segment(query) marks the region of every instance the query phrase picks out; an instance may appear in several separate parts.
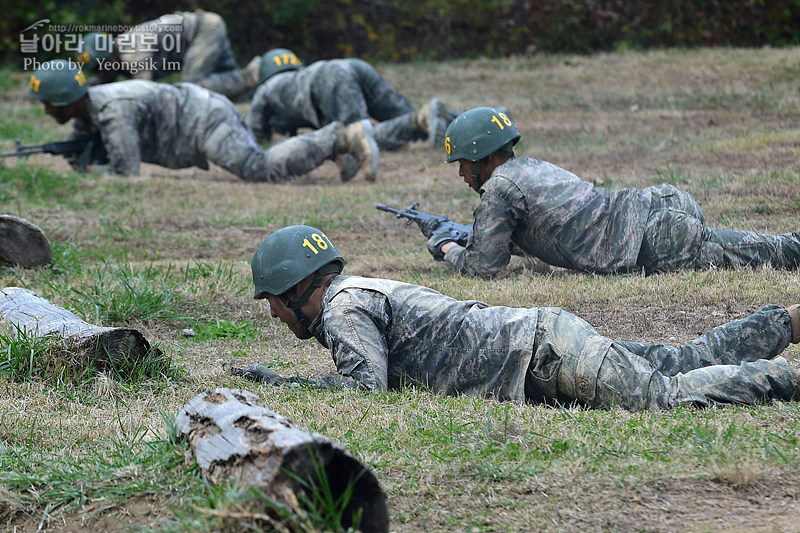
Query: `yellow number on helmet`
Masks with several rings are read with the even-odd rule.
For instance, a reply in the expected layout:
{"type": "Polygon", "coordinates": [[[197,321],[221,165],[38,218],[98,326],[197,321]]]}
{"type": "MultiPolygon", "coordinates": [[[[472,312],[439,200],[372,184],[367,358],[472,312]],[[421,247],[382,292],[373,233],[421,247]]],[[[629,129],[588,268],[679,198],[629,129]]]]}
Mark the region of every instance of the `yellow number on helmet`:
{"type": "Polygon", "coordinates": [[[449,136],[445,138],[445,150],[448,155],[451,153],[451,143],[450,138],[449,136]]]}
{"type": "Polygon", "coordinates": [[[85,74],[81,71],[79,71],[74,77],[77,82],[79,86],[83,86],[86,82],[85,74]]]}
{"type": "Polygon", "coordinates": [[[30,76],[29,84],[29,88],[34,92],[38,92],[40,87],[41,81],[33,75],[30,76]]]}

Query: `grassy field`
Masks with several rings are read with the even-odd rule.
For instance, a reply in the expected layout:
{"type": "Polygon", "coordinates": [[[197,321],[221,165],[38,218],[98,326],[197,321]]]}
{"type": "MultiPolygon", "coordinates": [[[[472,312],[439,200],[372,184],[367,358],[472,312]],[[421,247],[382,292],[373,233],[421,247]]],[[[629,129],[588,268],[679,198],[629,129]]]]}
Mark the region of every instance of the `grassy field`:
{"type": "MultiPolygon", "coordinates": [[[[800,275],[771,269],[692,272],[653,276],[594,276],[553,269],[516,258],[497,281],[466,280],[430,258],[419,230],[374,209],[377,202],[401,207],[418,200],[421,208],[468,224],[478,200],[438,149],[419,143],[382,155],[377,183],[339,181],[332,162],[287,185],[247,184],[218,168],[173,171],[145,164],[141,178],[71,173],[62,158],[42,155],[19,161],[7,159],[0,171],[1,211],[25,218],[45,229],[54,249],[54,264],[34,271],[0,267],[1,285],[26,287],[96,325],[136,327],[165,353],[164,361],[132,377],[57,366],[58,347],[38,339],[14,340],[7,331],[0,340],[0,522],[9,531],[209,531],[258,529],[258,524],[237,518],[257,505],[233,488],[209,486],[171,429],[175,414],[196,394],[215,387],[247,388],[260,396],[267,406],[304,427],[331,437],[374,471],[388,495],[392,532],[614,531],[619,532],[800,531],[800,407],[794,403],[723,409],[636,413],[535,407],[470,398],[438,397],[416,390],[371,394],[263,387],[223,374],[220,362],[268,364],[284,375],[321,376],[335,371],[329,353],[316,343],[300,341],[270,315],[266,303],[252,300],[249,260],[261,239],[283,225],[303,223],[323,228],[347,260],[346,273],[393,278],[429,286],[455,297],[515,306],[560,306],[585,318],[602,333],[615,338],[675,344],[691,340],[713,326],[749,314],[765,303],[800,303],[800,275]]],[[[800,48],[679,50],[575,56],[557,55],[377,66],[417,107],[436,95],[454,109],[486,105],[507,105],[523,137],[516,152],[549,161],[609,188],[671,183],[696,195],[712,227],[779,233],[800,229],[800,48]]],[[[27,143],[60,140],[66,132],[27,97],[25,76],[5,70],[1,82],[0,151],[12,150],[15,136],[27,143]]],[[[289,528],[312,531],[321,527],[300,516],[289,528]]],[[[794,366],[800,365],[800,349],[792,345],[784,354],[794,366]]]]}

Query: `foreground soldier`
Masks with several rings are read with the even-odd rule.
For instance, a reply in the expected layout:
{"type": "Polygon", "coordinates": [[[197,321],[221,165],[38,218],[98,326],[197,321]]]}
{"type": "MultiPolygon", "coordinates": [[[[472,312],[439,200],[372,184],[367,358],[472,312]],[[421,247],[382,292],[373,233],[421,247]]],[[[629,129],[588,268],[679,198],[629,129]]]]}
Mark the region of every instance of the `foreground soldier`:
{"type": "Polygon", "coordinates": [[[600,335],[587,322],[559,308],[523,308],[491,307],[477,301],[457,301],[428,288],[388,280],[339,275],[344,260],[322,231],[306,226],[291,226],[274,232],[259,245],[251,262],[256,298],[268,298],[272,316],[280,318],[299,339],[315,338],[332,353],[338,374],[317,380],[286,379],[258,364],[244,374],[267,383],[302,382],[319,387],[350,387],[378,391],[414,384],[440,394],[458,394],[537,403],[574,403],[594,407],[620,406],[630,410],[677,407],[686,404],[701,406],[756,403],[797,398],[799,372],[794,374],[783,357],[776,357],[791,343],[800,341],[798,306],[786,309],[770,304],[749,317],[716,327],[700,338],[679,347],[614,341],[600,335]]]}
{"type": "Polygon", "coordinates": [[[483,107],[463,112],[448,127],[445,143],[448,163],[459,162],[459,174],[470,187],[480,194],[480,203],[475,211],[472,237],[465,248],[438,234],[434,226],[420,228],[428,239],[428,248],[435,259],[448,261],[462,274],[491,278],[507,267],[511,253],[534,256],[551,265],[594,273],[610,273],[643,270],[648,274],[686,269],[726,268],[767,265],[782,269],[800,268],[800,233],[767,235],[746,231],[717,230],[706,227],[704,216],[697,202],[687,193],[667,184],[637,190],[632,188],[610,191],[597,187],[550,163],[514,155],[513,147],[521,136],[508,116],[493,108],[483,107]]]}
{"type": "Polygon", "coordinates": [[[89,84],[114,82],[119,76],[137,79],[155,81],[175,72],[179,66],[181,81],[193,83],[224,95],[233,100],[244,96],[248,90],[257,87],[260,56],[255,57],[243,70],[238,68],[227,34],[225,22],[218,14],[197,10],[193,12],[179,12],[162,16],[157,19],[140,24],[113,39],[110,35],[99,33],[90,33],[84,36],[77,59],[86,65],[88,71],[96,74],[89,84]]]}
{"type": "Polygon", "coordinates": [[[87,88],[84,76],[75,62],[56,60],[44,64],[30,77],[30,95],[44,104],[45,112],[63,124],[73,118],[69,139],[90,137],[99,131],[108,156],[110,171],[123,175],[139,175],[141,161],[171,168],[199,167],[207,170],[211,161],[247,181],[264,182],[283,181],[309,172],[329,159],[340,162],[339,154],[349,153],[357,163],[340,166],[345,182],[358,173],[373,181],[377,170],[378,151],[370,132],[371,124],[356,123],[348,127],[336,122],[322,129],[289,139],[265,149],[257,144],[233,104],[223,96],[193,84],[171,85],[139,80],[117,82],[87,88]]]}
{"type": "Polygon", "coordinates": [[[380,150],[393,150],[415,140],[427,140],[436,148],[441,146],[446,128],[451,119],[442,100],[434,99],[418,111],[374,68],[363,60],[350,58],[318,61],[305,67],[291,50],[275,49],[265,53],[260,63],[259,86],[254,95],[246,122],[260,142],[269,141],[273,134],[295,136],[299,128],[319,128],[335,121],[347,124],[371,118],[376,120],[375,137],[380,150]]]}

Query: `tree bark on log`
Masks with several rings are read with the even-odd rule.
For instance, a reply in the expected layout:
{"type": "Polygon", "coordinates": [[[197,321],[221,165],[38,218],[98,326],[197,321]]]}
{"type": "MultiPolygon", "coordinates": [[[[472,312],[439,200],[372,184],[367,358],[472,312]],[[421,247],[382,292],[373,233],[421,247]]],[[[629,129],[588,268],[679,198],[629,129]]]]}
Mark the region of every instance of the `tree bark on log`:
{"type": "Polygon", "coordinates": [[[123,371],[142,359],[152,350],[150,344],[140,332],[134,329],[118,327],[102,327],[86,323],[73,313],[55,305],[27,289],[16,287],[8,287],[0,290],[0,316],[15,326],[15,335],[38,336],[56,335],[68,340],[70,349],[104,369],[112,365],[117,369],[123,371]]]}
{"type": "Polygon", "coordinates": [[[388,532],[389,521],[385,495],[373,473],[345,451],[343,446],[320,434],[310,433],[264,406],[256,395],[246,390],[219,388],[198,395],[183,407],[176,420],[177,432],[186,438],[194,451],[198,464],[212,483],[230,480],[246,487],[256,487],[273,500],[297,506],[297,494],[309,494],[308,486],[319,486],[321,471],[327,480],[335,499],[347,489],[348,483],[354,483],[353,495],[343,515],[343,527],[353,526],[349,521],[355,511],[361,511],[360,531],[381,533],[388,532]]]}
{"type": "Polygon", "coordinates": [[[15,264],[28,269],[50,263],[52,259],[52,251],[48,240],[43,231],[36,225],[24,219],[9,215],[0,215],[0,262],[15,264]]]}

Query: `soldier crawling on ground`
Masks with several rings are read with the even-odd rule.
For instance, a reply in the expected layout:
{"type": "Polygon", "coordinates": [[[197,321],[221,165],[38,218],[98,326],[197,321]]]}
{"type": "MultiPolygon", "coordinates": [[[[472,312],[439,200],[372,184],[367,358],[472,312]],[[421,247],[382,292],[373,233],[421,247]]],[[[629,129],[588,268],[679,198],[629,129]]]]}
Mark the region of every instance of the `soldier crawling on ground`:
{"type": "Polygon", "coordinates": [[[702,210],[691,195],[668,184],[648,187],[639,191],[629,188],[613,191],[600,188],[553,164],[514,154],[514,147],[521,135],[507,114],[491,107],[480,107],[463,112],[448,127],[444,144],[447,163],[459,162],[459,176],[481,197],[475,213],[471,237],[465,247],[455,243],[447,230],[437,230],[435,221],[420,226],[428,239],[427,247],[435,259],[447,261],[463,274],[489,278],[496,276],[506,267],[512,254],[535,257],[550,265],[576,270],[604,274],[644,270],[647,274],[685,269],[752,267],[767,265],[780,269],[797,269],[800,265],[800,232],[777,235],[707,228],[702,210]]]}
{"type": "Polygon", "coordinates": [[[607,408],[618,406],[631,410],[675,408],[682,405],[717,406],[798,399],[800,374],[780,355],[790,343],[800,342],[800,306],[767,305],[748,317],[720,325],[695,340],[677,347],[613,340],[602,336],[584,320],[562,309],[550,307],[528,309],[490,306],[478,301],[458,301],[427,288],[390,280],[341,275],[344,260],[322,230],[302,225],[283,228],[266,237],[257,248],[251,261],[255,299],[268,298],[272,316],[280,319],[300,340],[314,338],[331,352],[338,373],[318,379],[295,377],[286,379],[270,369],[254,363],[249,370],[230,368],[230,372],[271,384],[303,383],[318,388],[346,387],[379,392],[412,384],[445,395],[463,394],[512,401],[607,408]]]}
{"type": "Polygon", "coordinates": [[[282,141],[266,149],[259,146],[233,104],[224,96],[190,83],[164,84],[141,80],[129,80],[89,87],[78,64],[74,61],[54,60],[43,64],[31,75],[29,94],[42,102],[46,113],[62,124],[72,120],[69,139],[100,136],[106,151],[111,172],[123,175],[139,175],[141,162],[152,163],[169,168],[199,167],[207,170],[211,161],[246,181],[263,182],[280,182],[308,173],[330,159],[339,163],[342,180],[347,181],[358,175],[374,181],[377,172],[378,150],[369,121],[358,122],[347,126],[337,121],[321,129],[282,141]],[[341,156],[350,155],[346,164],[341,156]]]}
{"type": "Polygon", "coordinates": [[[426,140],[437,149],[442,145],[445,129],[456,114],[448,112],[443,102],[436,97],[416,111],[405,97],[400,94],[376,69],[361,59],[352,58],[317,61],[305,67],[292,51],[285,49],[273,49],[266,53],[260,61],[259,81],[246,122],[260,142],[269,141],[273,134],[295,136],[299,128],[319,128],[336,121],[348,124],[370,118],[375,120],[375,138],[380,150],[393,150],[413,141],[426,140]]]}

